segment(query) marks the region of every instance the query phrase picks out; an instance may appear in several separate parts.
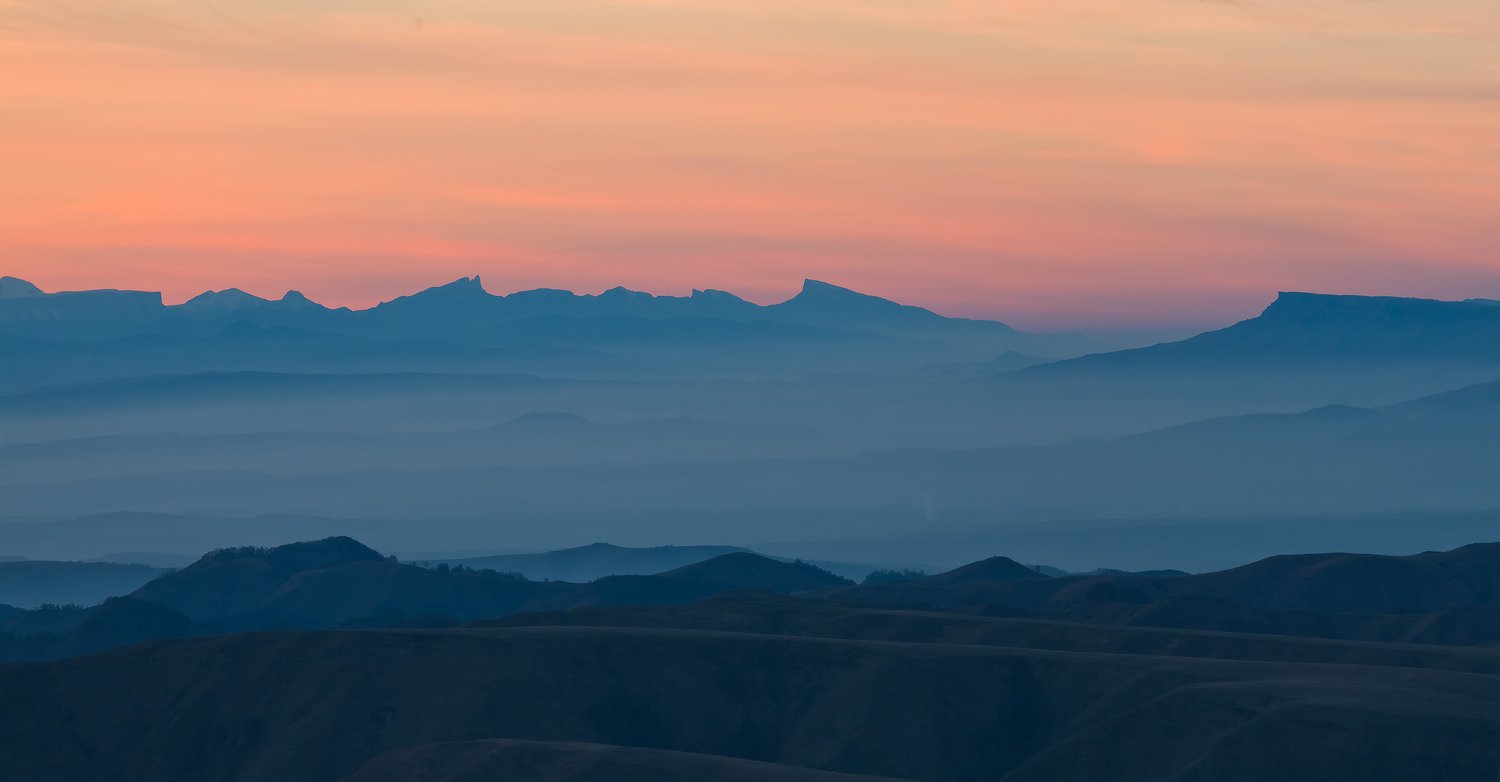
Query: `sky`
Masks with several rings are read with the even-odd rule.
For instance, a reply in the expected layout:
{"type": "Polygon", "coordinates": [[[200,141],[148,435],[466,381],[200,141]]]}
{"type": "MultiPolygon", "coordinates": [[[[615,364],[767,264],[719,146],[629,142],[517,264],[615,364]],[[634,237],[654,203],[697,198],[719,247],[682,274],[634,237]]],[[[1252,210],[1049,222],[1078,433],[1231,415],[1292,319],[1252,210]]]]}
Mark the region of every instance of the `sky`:
{"type": "Polygon", "coordinates": [[[718,287],[764,303],[792,296],[807,276],[960,315],[998,318],[1025,328],[1126,327],[1227,322],[1260,310],[1279,290],[1500,299],[1500,3],[1488,0],[347,0],[0,0],[0,270],[51,290],[106,287],[164,290],[169,302],[232,286],[270,297],[295,288],[329,305],[359,306],[478,273],[493,293],[547,286],[594,293],[618,284],[668,295],[718,287]]]}

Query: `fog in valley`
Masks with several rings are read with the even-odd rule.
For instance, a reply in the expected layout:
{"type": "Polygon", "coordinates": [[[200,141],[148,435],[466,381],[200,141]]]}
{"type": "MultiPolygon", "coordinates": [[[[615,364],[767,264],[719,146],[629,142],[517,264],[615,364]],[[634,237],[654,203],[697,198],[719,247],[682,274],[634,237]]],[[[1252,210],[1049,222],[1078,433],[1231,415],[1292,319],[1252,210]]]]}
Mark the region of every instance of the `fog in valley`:
{"type": "Polygon", "coordinates": [[[165,307],[157,294],[116,291],[49,293],[7,277],[0,293],[0,552],[32,560],[121,559],[151,566],[218,548],[347,534],[408,560],[558,549],[603,542],[622,546],[719,545],[828,561],[954,566],[985,550],[1059,568],[1221,568],[1280,552],[1336,550],[1400,553],[1488,539],[1500,501],[1500,304],[1282,293],[1257,317],[1180,341],[1123,349],[1106,335],[1024,333],[997,322],[955,319],[816,281],[785,303],[762,307],[717,290],[674,299],[619,289],[592,296],[545,290],[494,296],[472,277],[359,311],[325,308],[294,293],[275,301],[226,290],[165,307]]]}

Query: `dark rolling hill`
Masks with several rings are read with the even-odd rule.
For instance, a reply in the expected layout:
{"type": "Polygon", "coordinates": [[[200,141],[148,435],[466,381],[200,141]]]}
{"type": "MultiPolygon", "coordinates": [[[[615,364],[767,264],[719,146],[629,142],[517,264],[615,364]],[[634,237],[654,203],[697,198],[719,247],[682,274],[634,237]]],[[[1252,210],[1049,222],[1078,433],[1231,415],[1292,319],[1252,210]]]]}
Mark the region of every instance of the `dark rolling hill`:
{"type": "Polygon", "coordinates": [[[640,575],[656,573],[696,563],[718,556],[745,550],[727,546],[667,546],[636,548],[618,546],[604,543],[596,543],[584,546],[536,553],[502,555],[446,560],[449,565],[461,565],[478,569],[487,568],[502,572],[516,572],[534,580],[553,580],[585,582],[612,575],[640,575]]]}
{"type": "Polygon", "coordinates": [[[1039,571],[1020,564],[1007,557],[996,556],[922,579],[918,583],[935,586],[950,586],[968,583],[1041,578],[1045,577],[1039,571]]]}
{"type": "Polygon", "coordinates": [[[610,576],[587,583],[530,580],[515,574],[443,564],[430,568],[398,563],[349,538],[339,537],[269,548],[245,547],[213,551],[189,566],[94,607],[54,606],[27,611],[8,606],[0,621],[0,659],[48,659],[151,639],[193,636],[222,631],[356,627],[451,626],[463,622],[526,611],[620,605],[678,605],[729,592],[792,594],[852,586],[852,582],[805,563],[778,561],[745,551],[726,554],[653,575],[610,576]]]}
{"type": "Polygon", "coordinates": [[[575,585],[547,584],[487,571],[435,570],[397,563],[347,537],[268,548],[228,549],[210,553],[191,566],[133,592],[133,598],[171,608],[192,619],[234,629],[278,627],[320,628],[360,621],[399,622],[432,618],[450,622],[511,612],[579,588],[575,585]]]}
{"type": "Polygon", "coordinates": [[[1024,577],[1025,567],[1006,568],[992,577],[973,577],[975,565],[923,579],[858,587],[841,591],[838,599],[861,600],[885,605],[940,606],[947,609],[999,605],[1031,610],[1068,611],[1108,604],[1146,604],[1177,597],[1211,598],[1254,609],[1375,614],[1423,614],[1466,606],[1500,607],[1500,543],[1475,544],[1450,551],[1397,556],[1344,553],[1276,556],[1230,570],[1192,575],[1149,576],[1109,573],[1088,576],[1024,577]]]}
{"type": "Polygon", "coordinates": [[[247,546],[273,546],[290,541],[356,535],[382,548],[397,548],[401,542],[415,542],[424,538],[417,524],[366,519],[330,518],[296,514],[232,517],[191,514],[169,514],[118,512],[39,522],[0,522],[0,548],[34,559],[97,559],[131,551],[183,556],[187,561],[174,563],[173,568],[193,563],[206,551],[247,546]]]}
{"type": "Polygon", "coordinates": [[[749,552],[734,552],[653,575],[624,575],[601,578],[564,598],[569,606],[644,605],[669,605],[685,603],[728,592],[753,591],[789,594],[852,586],[853,582],[812,565],[799,562],[782,562],[749,552]]]}
{"type": "Polygon", "coordinates": [[[422,568],[396,563],[348,538],[272,548],[223,550],[101,607],[0,613],[0,654],[9,659],[68,658],[0,667],[0,778],[152,780],[647,779],[841,780],[856,775],[913,780],[1299,780],[1493,779],[1500,763],[1500,543],[1399,557],[1344,554],[1276,557],[1228,571],[1194,575],[1121,573],[1052,577],[998,556],[942,574],[859,587],[810,565],[735,552],[654,575],[606,577],[590,584],[542,583],[455,567],[422,568]],[[203,636],[226,629],[337,628],[366,627],[203,636]],[[1174,736],[1143,754],[1148,736],[1174,736]]]}
{"type": "Polygon", "coordinates": [[[1439,772],[1446,780],[1484,779],[1500,764],[1500,679],[1491,674],[1375,664],[1276,663],[1140,654],[1061,652],[959,644],[817,639],[692,630],[545,627],[404,632],[280,633],[158,643],[67,661],[0,668],[0,684],[9,695],[0,708],[0,772],[10,778],[113,776],[122,780],[336,780],[399,748],[487,738],[582,742],[694,753],[834,771],[927,780],[1088,779],[1106,769],[1115,780],[1181,779],[1184,767],[1209,780],[1409,779],[1439,772]],[[1177,737],[1142,754],[1147,734],[1177,737]],[[1284,750],[1314,740],[1320,751],[1304,756],[1284,750]],[[62,719],[75,725],[66,737],[54,728],[62,719]]]}
{"type": "Polygon", "coordinates": [[[812,565],[800,562],[780,562],[749,552],[733,552],[673,569],[660,574],[661,578],[679,581],[724,586],[736,589],[756,589],[779,592],[800,592],[845,585],[851,582],[812,565]]]}
{"type": "Polygon", "coordinates": [[[150,640],[193,637],[222,632],[222,627],[192,621],[177,611],[162,605],[126,597],[110,597],[98,605],[87,607],[76,606],[45,607],[26,612],[10,613],[0,610],[0,660],[26,660],[64,658],[150,640]]]}
{"type": "MultiPolygon", "coordinates": [[[[13,635],[73,635],[99,611],[124,617],[106,625],[123,642],[175,635],[178,626],[254,629],[447,625],[526,612],[619,606],[678,606],[730,593],[794,594],[815,603],[1059,621],[1289,635],[1319,638],[1469,645],[1500,641],[1500,543],[1402,557],[1347,554],[1280,556],[1235,569],[1196,575],[1104,572],[1094,575],[1050,577],[1000,556],[936,575],[858,585],[811,565],[739,551],[652,575],[609,576],[587,583],[529,581],[519,576],[444,564],[432,569],[397,563],[346,537],[270,548],[238,548],[213,552],[181,571],[155,579],[115,606],[14,611],[0,629],[13,635]],[[144,629],[131,630],[126,608],[155,605],[181,619],[141,617],[144,629]]],[[[86,641],[54,643],[33,656],[55,656],[86,641]]],[[[778,632],[773,624],[757,626],[756,632],[778,632]]]]}
{"type": "Polygon", "coordinates": [[[1431,552],[1405,557],[1350,554],[1280,556],[1231,570],[1195,576],[1169,582],[1176,593],[1192,593],[1231,600],[1248,606],[1284,610],[1312,610],[1336,612],[1424,613],[1458,605],[1500,606],[1500,544],[1476,544],[1448,552],[1431,552]]]}
{"type": "Polygon", "coordinates": [[[1358,660],[1362,664],[1429,667],[1485,673],[1497,670],[1493,647],[1500,636],[1500,609],[1456,608],[1429,615],[1391,615],[1264,611],[1206,598],[1173,598],[1150,604],[1108,604],[1089,611],[1060,612],[1020,609],[991,603],[981,611],[955,612],[879,604],[874,601],[819,600],[755,594],[729,594],[682,606],[601,607],[519,614],[473,623],[475,627],[540,627],[553,626],[670,628],[829,638],[988,645],[1079,652],[1107,650],[1132,654],[1169,655],[1277,662],[1329,662],[1358,660]]]}
{"type": "Polygon", "coordinates": [[[696,782],[709,779],[724,782],[888,782],[890,778],[845,774],[720,756],[655,749],[572,742],[550,742],[504,739],[431,744],[395,750],[363,764],[345,782],[404,782],[417,779],[441,779],[450,782],[479,782],[502,779],[512,782],[585,782],[608,779],[617,782],[696,782]]]}
{"type": "MultiPolygon", "coordinates": [[[[213,551],[186,568],[156,579],[128,593],[132,600],[169,609],[191,620],[227,629],[328,628],[351,624],[385,626],[410,622],[450,624],[522,611],[580,605],[680,604],[727,592],[752,591],[787,594],[851,586],[852,582],[805,563],[778,561],[745,551],[725,554],[654,575],[613,576],[586,583],[532,581],[514,574],[444,564],[431,568],[399,563],[345,536],[268,548],[244,547],[213,551]]],[[[46,627],[50,631],[70,631],[82,618],[61,622],[46,627]]]]}

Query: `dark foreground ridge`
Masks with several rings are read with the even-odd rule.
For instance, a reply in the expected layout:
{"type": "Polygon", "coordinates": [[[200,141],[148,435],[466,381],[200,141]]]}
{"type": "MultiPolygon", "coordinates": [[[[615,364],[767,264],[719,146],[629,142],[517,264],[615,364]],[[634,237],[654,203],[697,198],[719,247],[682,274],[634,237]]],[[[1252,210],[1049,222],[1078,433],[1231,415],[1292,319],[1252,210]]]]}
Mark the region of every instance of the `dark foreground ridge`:
{"type": "Polygon", "coordinates": [[[821,782],[862,779],[947,780],[1493,780],[1500,771],[1500,543],[1406,556],[1335,554],[1275,557],[1232,570],[1194,575],[1120,573],[1051,577],[999,556],[941,574],[859,586],[807,564],[733,552],[654,575],[605,577],[590,583],[546,582],[446,565],[428,569],[391,561],[348,537],[279,547],[223,550],[96,608],[4,612],[7,654],[54,661],[0,664],[0,779],[222,780],[761,780],[821,782]]]}
{"type": "Polygon", "coordinates": [[[414,779],[441,779],[450,782],[484,782],[490,780],[507,780],[513,782],[584,782],[607,779],[616,782],[698,782],[705,779],[720,782],[879,782],[890,778],[838,773],[710,755],[654,749],[568,742],[549,742],[518,740],[482,740],[478,741],[439,743],[397,750],[370,761],[348,778],[348,782],[403,782],[414,779]]]}

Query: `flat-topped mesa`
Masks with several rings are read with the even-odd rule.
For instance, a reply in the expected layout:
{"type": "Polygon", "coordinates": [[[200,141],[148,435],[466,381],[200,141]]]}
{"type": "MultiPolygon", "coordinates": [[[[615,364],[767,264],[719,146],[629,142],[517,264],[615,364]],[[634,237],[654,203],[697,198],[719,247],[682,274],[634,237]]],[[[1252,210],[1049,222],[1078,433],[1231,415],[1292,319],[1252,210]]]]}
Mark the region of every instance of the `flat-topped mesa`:
{"type": "Polygon", "coordinates": [[[77,302],[86,300],[114,304],[125,302],[137,306],[154,302],[160,304],[162,294],[158,292],[112,289],[93,289],[47,293],[34,284],[20,278],[6,276],[0,278],[0,299],[8,300],[8,304],[18,306],[48,306],[60,302],[77,302]]]}
{"type": "Polygon", "coordinates": [[[1475,314],[1493,315],[1498,311],[1495,302],[1482,299],[1455,301],[1407,297],[1328,294],[1301,292],[1280,292],[1277,297],[1260,315],[1258,319],[1269,320],[1317,318],[1374,318],[1429,317],[1438,315],[1475,314]]]}
{"type": "MultiPolygon", "coordinates": [[[[1448,301],[1418,298],[1283,292],[1257,316],[1182,340],[1140,348],[1091,355],[1020,370],[1027,377],[1038,378],[1085,370],[1136,373],[1171,371],[1203,372],[1285,370],[1293,366],[1321,371],[1334,366],[1426,363],[1455,365],[1470,364],[1483,374],[1465,375],[1456,382],[1459,386],[1476,382],[1491,370],[1482,368],[1500,362],[1500,306],[1485,300],[1448,301]]],[[[1432,392],[1428,387],[1412,395],[1432,392]]]]}

